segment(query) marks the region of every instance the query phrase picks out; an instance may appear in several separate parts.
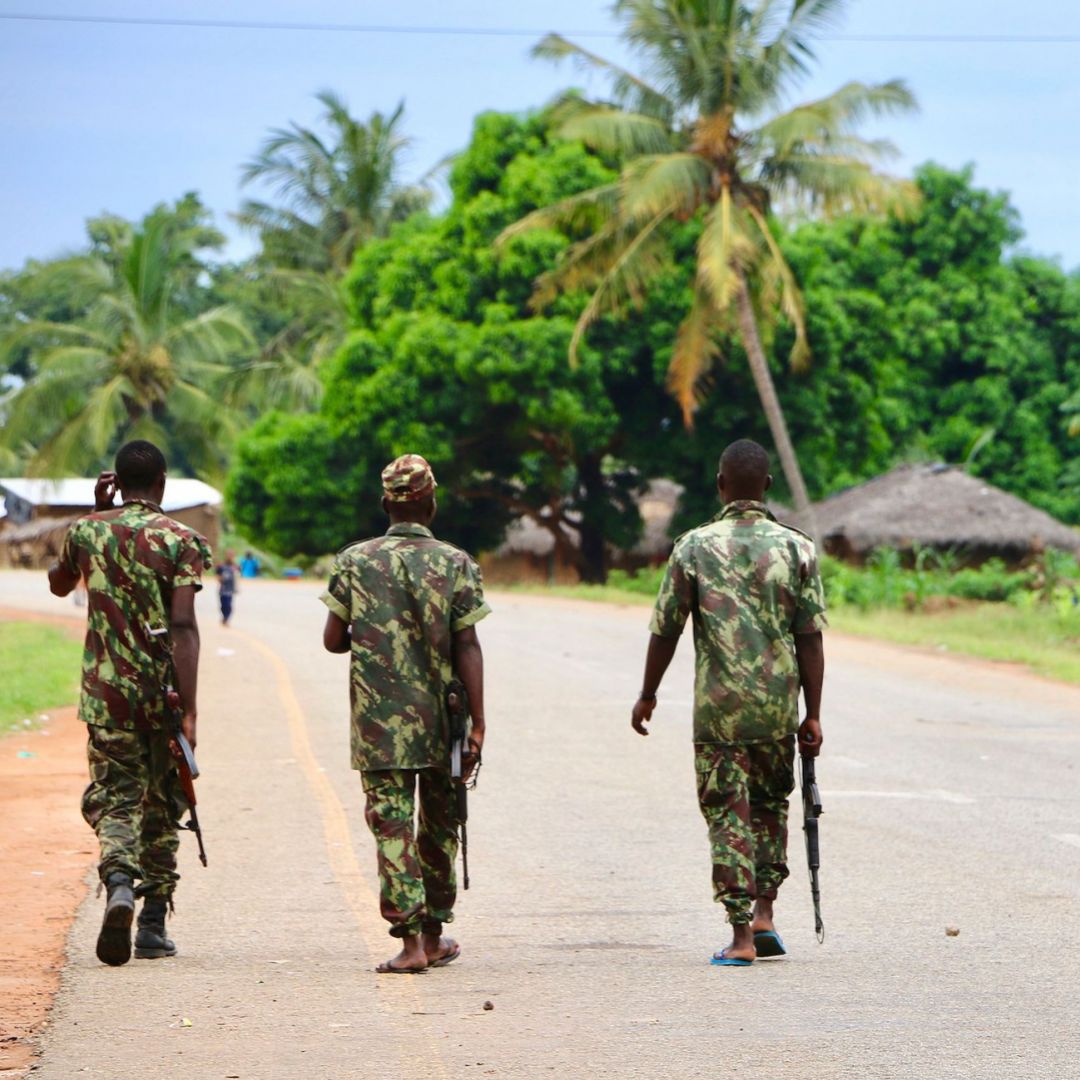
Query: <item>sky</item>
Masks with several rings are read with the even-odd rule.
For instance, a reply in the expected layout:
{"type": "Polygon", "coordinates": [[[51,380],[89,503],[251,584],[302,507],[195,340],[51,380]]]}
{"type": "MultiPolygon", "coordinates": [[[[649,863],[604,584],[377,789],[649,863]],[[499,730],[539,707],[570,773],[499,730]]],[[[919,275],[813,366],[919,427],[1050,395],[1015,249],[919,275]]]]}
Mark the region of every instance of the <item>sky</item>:
{"type": "MultiPolygon", "coordinates": [[[[197,190],[231,238],[226,255],[240,259],[253,247],[226,216],[241,202],[240,165],[255,153],[268,129],[294,121],[308,126],[318,119],[314,92],[329,87],[343,94],[355,115],[391,110],[404,98],[407,131],[413,139],[406,170],[415,178],[468,142],[472,118],[481,110],[523,110],[542,105],[567,85],[589,86],[578,73],[528,58],[529,47],[540,33],[554,29],[615,60],[631,61],[616,38],[609,0],[400,0],[392,4],[367,0],[52,0],[0,0],[0,269],[74,250],[83,243],[85,218],[107,211],[136,219],[157,203],[197,190]],[[520,35],[421,34],[117,25],[3,19],[19,13],[322,23],[520,30],[520,35]]],[[[1023,249],[1059,258],[1067,269],[1080,267],[1080,219],[1075,200],[1080,161],[1080,5],[1050,0],[850,0],[846,16],[818,48],[818,67],[795,97],[817,97],[850,80],[906,79],[921,103],[919,115],[879,122],[866,131],[892,139],[903,152],[892,170],[905,173],[930,158],[952,168],[974,163],[979,185],[1010,192],[1026,232],[1023,249]],[[850,40],[895,37],[1073,37],[1071,41],[850,40]]]]}

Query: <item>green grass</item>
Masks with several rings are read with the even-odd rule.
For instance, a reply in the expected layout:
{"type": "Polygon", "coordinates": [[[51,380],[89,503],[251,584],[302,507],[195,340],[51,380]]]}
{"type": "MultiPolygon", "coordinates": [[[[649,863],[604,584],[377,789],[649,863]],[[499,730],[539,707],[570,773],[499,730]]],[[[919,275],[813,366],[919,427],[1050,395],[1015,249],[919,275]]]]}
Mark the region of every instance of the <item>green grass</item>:
{"type": "Polygon", "coordinates": [[[1080,684],[1080,612],[1064,613],[1041,607],[1019,608],[1010,604],[984,603],[956,610],[930,614],[886,609],[863,611],[848,607],[835,609],[828,614],[831,626],[838,631],[905,644],[936,648],[986,659],[1024,664],[1038,674],[1080,684]]]}
{"type": "Polygon", "coordinates": [[[78,699],[82,650],[80,643],[62,630],[43,624],[16,621],[0,624],[0,733],[25,728],[24,719],[35,721],[43,711],[75,703],[78,699]]]}

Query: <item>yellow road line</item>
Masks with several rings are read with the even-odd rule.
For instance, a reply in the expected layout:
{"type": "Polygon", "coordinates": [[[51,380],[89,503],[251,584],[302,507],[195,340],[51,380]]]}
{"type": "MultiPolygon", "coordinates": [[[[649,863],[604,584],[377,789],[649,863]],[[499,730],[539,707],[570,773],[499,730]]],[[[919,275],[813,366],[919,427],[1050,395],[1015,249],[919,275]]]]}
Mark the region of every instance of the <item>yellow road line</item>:
{"type": "MultiPolygon", "coordinates": [[[[315,796],[323,823],[328,860],[336,880],[342,887],[366,948],[370,962],[386,948],[388,938],[380,923],[376,925],[370,913],[378,910],[379,899],[367,881],[355,856],[348,816],[330,781],[315,756],[304,711],[296,696],[287,664],[271,647],[246,632],[233,629],[230,636],[241,637],[266,658],[275,672],[280,698],[287,720],[293,751],[315,796]]],[[[379,1007],[395,1020],[402,1029],[400,1051],[404,1062],[412,1066],[408,1075],[447,1077],[439,1046],[434,1041],[413,1030],[408,1012],[390,1011],[391,1002],[380,992],[379,1007]],[[412,1046],[418,1047],[416,1053],[408,1053],[412,1046]]],[[[413,999],[401,1003],[418,1012],[425,1011],[416,980],[426,976],[386,976],[385,980],[402,991],[404,997],[413,999]]]]}

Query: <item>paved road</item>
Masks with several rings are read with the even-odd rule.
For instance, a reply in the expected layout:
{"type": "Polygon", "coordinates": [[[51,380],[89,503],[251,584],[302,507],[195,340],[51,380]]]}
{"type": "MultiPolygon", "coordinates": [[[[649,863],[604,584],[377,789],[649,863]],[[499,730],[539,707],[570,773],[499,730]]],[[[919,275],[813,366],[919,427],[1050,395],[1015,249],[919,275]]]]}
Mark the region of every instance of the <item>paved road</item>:
{"type": "MultiPolygon", "coordinates": [[[[186,839],[174,932],[182,953],[174,960],[105,970],[92,957],[101,901],[90,898],[73,928],[68,969],[36,1078],[160,1078],[611,1077],[810,1078],[1060,1078],[1080,1075],[1076,1001],[1080,985],[1080,691],[980,665],[833,637],[826,691],[826,754],[821,764],[826,945],[815,944],[800,844],[793,845],[793,877],[781,894],[780,919],[791,958],[745,970],[710,968],[704,960],[726,937],[710,896],[705,835],[694,798],[689,730],[690,642],[676,656],[648,741],[632,735],[626,722],[645,643],[645,611],[514,596],[495,596],[496,614],[480,627],[489,671],[489,741],[471,829],[473,882],[454,928],[466,951],[458,964],[414,978],[375,976],[370,969],[391,950],[375,904],[372,844],[363,825],[360,780],[348,770],[344,660],[319,650],[322,613],[313,585],[256,583],[239,596],[234,630],[214,625],[212,596],[204,604],[200,794],[211,867],[201,870],[186,839]]],[[[56,608],[25,575],[3,575],[0,602],[56,608]]]]}

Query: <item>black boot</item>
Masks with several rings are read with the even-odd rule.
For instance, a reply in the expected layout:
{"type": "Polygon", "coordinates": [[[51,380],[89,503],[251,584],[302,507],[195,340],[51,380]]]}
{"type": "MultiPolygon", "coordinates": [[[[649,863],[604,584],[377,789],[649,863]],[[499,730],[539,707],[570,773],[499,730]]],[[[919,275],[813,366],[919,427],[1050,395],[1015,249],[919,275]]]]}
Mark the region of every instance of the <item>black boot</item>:
{"type": "Polygon", "coordinates": [[[124,872],[112,872],[107,878],[107,900],[102,925],[97,942],[96,953],[99,960],[110,966],[121,966],[129,961],[131,954],[131,926],[134,915],[133,879],[124,872]]]}
{"type": "Polygon", "coordinates": [[[174,956],[177,950],[175,944],[165,935],[165,925],[168,902],[163,899],[146,897],[142,909],[138,917],[138,930],[135,940],[134,954],[136,958],[161,958],[174,956]]]}

